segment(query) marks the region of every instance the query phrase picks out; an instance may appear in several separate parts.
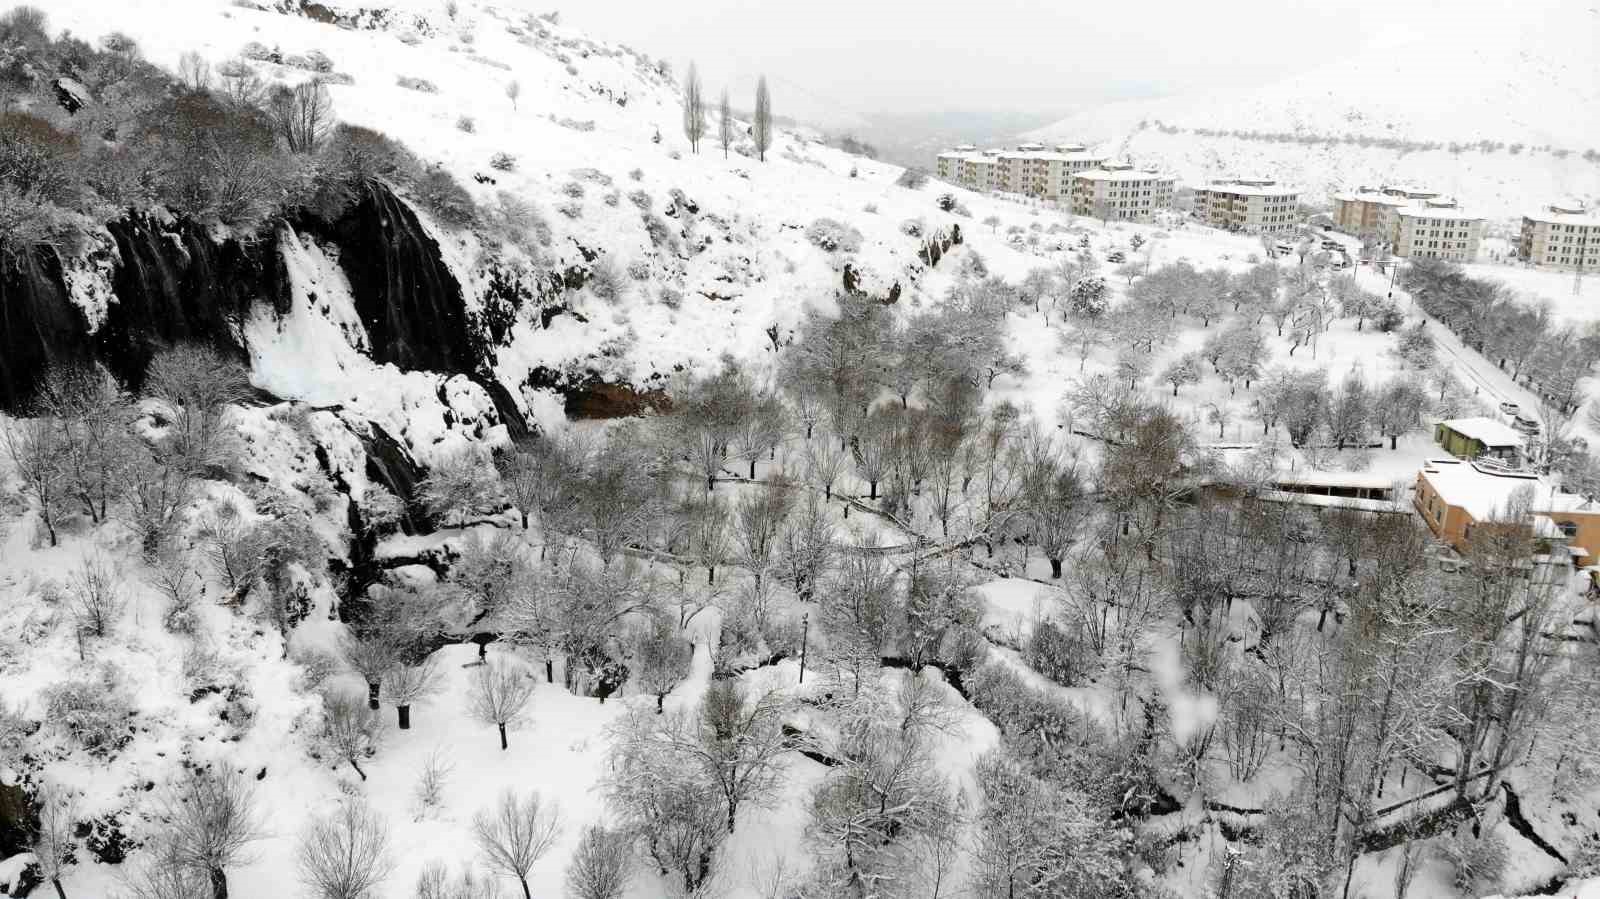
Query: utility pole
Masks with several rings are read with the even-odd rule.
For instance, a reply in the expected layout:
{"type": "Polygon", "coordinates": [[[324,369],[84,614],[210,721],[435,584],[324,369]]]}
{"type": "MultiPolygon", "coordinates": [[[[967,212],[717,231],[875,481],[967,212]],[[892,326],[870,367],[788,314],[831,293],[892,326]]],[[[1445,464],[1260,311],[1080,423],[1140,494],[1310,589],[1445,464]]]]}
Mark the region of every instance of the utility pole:
{"type": "Polygon", "coordinates": [[[802,640],[799,675],[799,683],[803,684],[807,657],[809,618],[809,612],[805,612],[802,618],[802,640]]]}

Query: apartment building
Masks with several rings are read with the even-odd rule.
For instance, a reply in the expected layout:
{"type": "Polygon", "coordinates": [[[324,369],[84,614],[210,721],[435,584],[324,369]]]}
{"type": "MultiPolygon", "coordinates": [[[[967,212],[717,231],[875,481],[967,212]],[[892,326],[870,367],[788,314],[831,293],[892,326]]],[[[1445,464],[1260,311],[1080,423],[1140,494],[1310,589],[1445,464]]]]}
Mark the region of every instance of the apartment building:
{"type": "Polygon", "coordinates": [[[1539,211],[1523,216],[1518,252],[1523,260],[1536,267],[1573,270],[1587,270],[1600,269],[1600,215],[1590,214],[1582,203],[1568,201],[1550,205],[1539,211]]]}
{"type": "Polygon", "coordinates": [[[1051,148],[1035,143],[1025,143],[1012,150],[994,149],[979,151],[970,145],[958,147],[938,155],[936,169],[940,177],[974,190],[1016,193],[1048,200],[1062,200],[1070,195],[1072,174],[1102,166],[1108,158],[1092,152],[1080,144],[1061,144],[1051,148]]]}
{"type": "Polygon", "coordinates": [[[1453,201],[1435,197],[1415,205],[1396,208],[1393,212],[1391,230],[1386,236],[1396,257],[1440,259],[1458,262],[1473,262],[1477,258],[1485,224],[1484,216],[1470,214],[1456,206],[1453,201]]]}
{"type": "Polygon", "coordinates": [[[1398,209],[1439,198],[1440,192],[1414,187],[1383,185],[1375,188],[1364,186],[1352,193],[1334,195],[1334,224],[1336,229],[1354,235],[1373,233],[1389,236],[1393,231],[1395,222],[1394,214],[1398,209]]]}
{"type": "Polygon", "coordinates": [[[1149,221],[1158,208],[1171,208],[1176,180],[1171,176],[1152,171],[1135,169],[1128,163],[1116,163],[1073,174],[1071,178],[1070,208],[1072,213],[1106,220],[1149,221]]]}
{"type": "Polygon", "coordinates": [[[1221,229],[1249,235],[1291,235],[1297,227],[1299,191],[1264,178],[1240,178],[1216,181],[1195,190],[1193,215],[1202,223],[1221,229]]]}

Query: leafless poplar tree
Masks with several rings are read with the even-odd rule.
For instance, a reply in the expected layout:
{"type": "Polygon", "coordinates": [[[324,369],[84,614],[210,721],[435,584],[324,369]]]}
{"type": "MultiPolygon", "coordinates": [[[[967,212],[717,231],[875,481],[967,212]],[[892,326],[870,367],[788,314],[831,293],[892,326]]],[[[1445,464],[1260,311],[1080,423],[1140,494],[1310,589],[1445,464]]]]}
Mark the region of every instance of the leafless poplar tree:
{"type": "Polygon", "coordinates": [[[478,668],[469,689],[469,711],[481,722],[495,725],[498,729],[502,751],[508,749],[507,729],[509,725],[521,718],[535,691],[536,681],[518,666],[505,662],[489,662],[478,668]]]}
{"type": "Polygon", "coordinates": [[[770,94],[765,76],[763,74],[758,81],[755,100],[752,129],[752,134],[759,159],[764,162],[766,153],[773,143],[772,116],[770,94]]]}
{"type": "Polygon", "coordinates": [[[525,899],[532,899],[527,877],[532,869],[551,849],[561,834],[562,826],[559,806],[552,802],[547,803],[536,791],[519,796],[508,788],[493,808],[480,811],[474,818],[473,829],[474,839],[491,870],[502,876],[516,879],[521,886],[525,899]]]}
{"type": "Polygon", "coordinates": [[[691,61],[683,84],[683,122],[684,132],[690,143],[692,152],[698,153],[699,143],[705,134],[706,126],[706,112],[702,86],[696,64],[691,61]]]}
{"type": "Polygon", "coordinates": [[[357,799],[347,799],[331,814],[317,818],[303,831],[298,842],[297,855],[302,881],[317,899],[377,899],[380,885],[387,879],[393,867],[388,826],[379,813],[357,799]]]}
{"type": "Polygon", "coordinates": [[[505,88],[505,93],[508,98],[513,103],[513,109],[517,110],[517,103],[521,92],[520,83],[516,80],[509,81],[505,88]]]}
{"type": "Polygon", "coordinates": [[[724,88],[720,99],[718,117],[718,140],[726,159],[734,141],[736,124],[733,118],[728,92],[724,88]]]}
{"type": "Polygon", "coordinates": [[[67,899],[61,880],[74,855],[77,804],[74,796],[62,788],[47,784],[40,788],[34,797],[33,804],[38,814],[38,828],[29,847],[41,878],[53,886],[59,899],[67,899]]]}

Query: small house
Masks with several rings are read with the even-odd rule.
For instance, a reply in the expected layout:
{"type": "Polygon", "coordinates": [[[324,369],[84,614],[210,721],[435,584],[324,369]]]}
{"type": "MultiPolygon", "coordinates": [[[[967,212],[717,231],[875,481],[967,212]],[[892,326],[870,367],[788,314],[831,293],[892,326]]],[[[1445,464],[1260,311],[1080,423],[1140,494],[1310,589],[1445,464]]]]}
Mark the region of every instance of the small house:
{"type": "Polygon", "coordinates": [[[1504,423],[1488,417],[1473,417],[1441,421],[1435,427],[1435,440],[1442,448],[1455,457],[1468,460],[1486,457],[1496,459],[1514,466],[1522,462],[1524,450],[1524,436],[1504,423]]]}

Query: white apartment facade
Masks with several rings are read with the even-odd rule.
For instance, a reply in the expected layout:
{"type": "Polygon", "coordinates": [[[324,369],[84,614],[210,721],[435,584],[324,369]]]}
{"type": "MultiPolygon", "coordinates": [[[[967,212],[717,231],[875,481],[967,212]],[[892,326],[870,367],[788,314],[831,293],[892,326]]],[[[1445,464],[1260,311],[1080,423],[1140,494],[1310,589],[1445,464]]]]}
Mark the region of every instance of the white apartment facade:
{"type": "Polygon", "coordinates": [[[1600,269],[1600,216],[1589,212],[1582,203],[1569,201],[1550,205],[1523,217],[1518,250],[1523,260],[1536,267],[1583,271],[1600,269]]]}
{"type": "Polygon", "coordinates": [[[1474,262],[1477,258],[1485,224],[1484,216],[1471,214],[1459,208],[1451,200],[1433,199],[1394,209],[1392,229],[1388,237],[1395,257],[1440,259],[1456,262],[1474,262]]]}
{"type": "Polygon", "coordinates": [[[1092,152],[1079,144],[1061,144],[1051,148],[1030,142],[1010,150],[998,149],[980,150],[967,144],[937,155],[936,171],[939,177],[974,190],[1021,194],[1041,199],[1057,201],[1066,199],[1070,195],[1072,174],[1094,169],[1106,163],[1107,157],[1092,152]]]}
{"type": "Polygon", "coordinates": [[[1242,234],[1275,236],[1292,234],[1298,226],[1299,191],[1266,178],[1239,178],[1216,181],[1195,190],[1193,215],[1200,221],[1213,227],[1242,234]]]}
{"type": "Polygon", "coordinates": [[[1152,171],[1135,169],[1125,162],[1073,174],[1071,178],[1070,209],[1073,214],[1106,220],[1149,222],[1157,210],[1171,207],[1175,188],[1175,180],[1172,176],[1152,171]]]}

